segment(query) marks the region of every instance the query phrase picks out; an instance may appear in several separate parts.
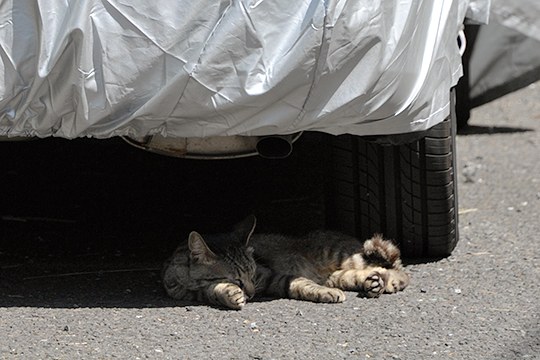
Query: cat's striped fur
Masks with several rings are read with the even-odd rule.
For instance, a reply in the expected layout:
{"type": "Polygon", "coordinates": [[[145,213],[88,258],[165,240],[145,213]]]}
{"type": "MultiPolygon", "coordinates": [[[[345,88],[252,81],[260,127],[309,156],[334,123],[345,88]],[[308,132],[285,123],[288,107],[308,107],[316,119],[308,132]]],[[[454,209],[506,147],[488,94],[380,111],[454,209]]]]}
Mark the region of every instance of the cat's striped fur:
{"type": "Polygon", "coordinates": [[[403,289],[409,284],[409,278],[402,266],[398,248],[389,241],[377,235],[362,244],[355,238],[334,232],[318,231],[301,238],[292,238],[288,236],[268,234],[253,235],[255,217],[249,217],[231,234],[202,238],[197,232],[191,232],[187,245],[181,245],[166,263],[163,272],[163,283],[168,294],[174,298],[215,304],[234,309],[241,309],[249,299],[255,295],[333,303],[345,301],[344,291],[356,291],[375,298],[383,293],[394,293],[403,289]]]}

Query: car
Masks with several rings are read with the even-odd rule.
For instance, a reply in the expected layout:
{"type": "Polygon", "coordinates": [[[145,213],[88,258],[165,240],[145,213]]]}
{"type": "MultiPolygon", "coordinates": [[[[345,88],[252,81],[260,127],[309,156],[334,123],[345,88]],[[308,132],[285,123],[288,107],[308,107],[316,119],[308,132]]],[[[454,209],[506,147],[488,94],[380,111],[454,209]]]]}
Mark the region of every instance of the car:
{"type": "Polygon", "coordinates": [[[224,159],[257,155],[277,159],[289,156],[298,138],[315,136],[329,154],[329,179],[325,190],[327,226],[365,239],[377,231],[396,239],[406,257],[448,257],[458,242],[454,94],[452,90],[461,75],[461,56],[464,44],[457,41],[466,14],[475,21],[486,21],[490,1],[427,0],[330,2],[315,0],[293,3],[284,0],[198,1],[116,1],[54,2],[43,5],[28,0],[2,2],[0,10],[0,135],[5,139],[56,137],[69,138],[123,138],[127,143],[146,150],[175,157],[202,159],[224,159]]]}

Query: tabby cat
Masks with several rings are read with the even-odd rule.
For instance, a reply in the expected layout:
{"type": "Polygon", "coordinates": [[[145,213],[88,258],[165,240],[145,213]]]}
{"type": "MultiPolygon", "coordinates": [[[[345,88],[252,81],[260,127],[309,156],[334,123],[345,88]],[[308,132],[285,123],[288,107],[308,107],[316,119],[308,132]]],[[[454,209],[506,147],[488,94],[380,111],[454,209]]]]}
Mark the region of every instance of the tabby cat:
{"type": "Polygon", "coordinates": [[[369,297],[377,297],[383,293],[393,293],[405,289],[410,279],[403,269],[398,248],[389,241],[378,235],[363,243],[349,236],[329,231],[318,231],[301,238],[292,238],[288,236],[268,234],[254,235],[255,217],[250,215],[230,233],[203,237],[198,232],[191,232],[187,244],[179,246],[163,267],[162,278],[166,292],[175,299],[204,302],[233,309],[241,309],[249,299],[256,295],[331,303],[342,302],[346,299],[343,290],[359,292],[369,297]]]}

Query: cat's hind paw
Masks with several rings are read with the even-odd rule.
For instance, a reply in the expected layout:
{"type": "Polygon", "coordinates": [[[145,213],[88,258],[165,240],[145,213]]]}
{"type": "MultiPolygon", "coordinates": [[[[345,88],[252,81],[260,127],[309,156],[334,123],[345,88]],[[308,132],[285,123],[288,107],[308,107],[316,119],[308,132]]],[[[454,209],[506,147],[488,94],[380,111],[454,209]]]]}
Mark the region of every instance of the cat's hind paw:
{"type": "Polygon", "coordinates": [[[402,290],[407,287],[410,281],[408,274],[403,271],[393,270],[388,270],[388,278],[387,283],[385,287],[385,293],[395,293],[402,290]]]}

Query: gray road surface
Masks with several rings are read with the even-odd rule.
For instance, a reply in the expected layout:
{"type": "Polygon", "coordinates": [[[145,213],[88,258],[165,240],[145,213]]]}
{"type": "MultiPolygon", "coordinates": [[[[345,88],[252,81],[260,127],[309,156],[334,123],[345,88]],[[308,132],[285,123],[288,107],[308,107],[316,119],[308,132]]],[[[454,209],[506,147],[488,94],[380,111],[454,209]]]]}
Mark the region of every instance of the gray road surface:
{"type": "Polygon", "coordinates": [[[458,136],[460,224],[461,240],[453,255],[441,261],[406,266],[412,277],[412,283],[404,292],[375,299],[358,298],[351,292],[344,304],[331,305],[285,300],[252,302],[239,312],[175,302],[166,298],[160,287],[158,275],[159,257],[149,254],[148,258],[120,250],[66,256],[60,251],[37,256],[33,245],[13,253],[3,249],[0,278],[0,359],[147,359],[508,359],[540,359],[540,240],[540,82],[475,110],[468,133],[458,136]]]}

